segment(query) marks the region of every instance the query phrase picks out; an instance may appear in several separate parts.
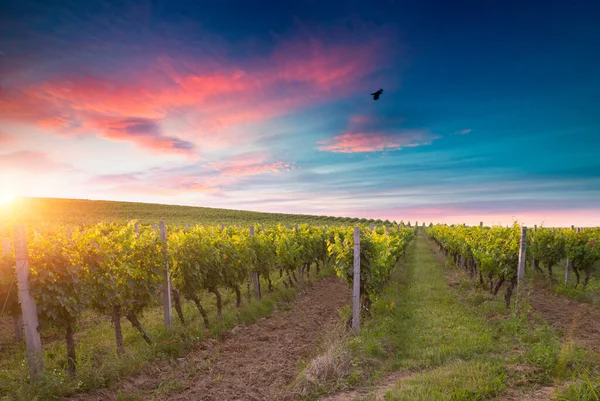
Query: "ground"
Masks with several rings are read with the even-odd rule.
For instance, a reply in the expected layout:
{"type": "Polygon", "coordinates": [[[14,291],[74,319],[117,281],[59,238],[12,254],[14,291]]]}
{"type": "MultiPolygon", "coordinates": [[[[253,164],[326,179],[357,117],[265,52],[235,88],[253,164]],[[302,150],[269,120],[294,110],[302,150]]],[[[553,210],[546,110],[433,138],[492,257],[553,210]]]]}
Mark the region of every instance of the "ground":
{"type": "Polygon", "coordinates": [[[338,309],[350,301],[350,289],[334,275],[304,289],[287,310],[276,310],[272,315],[248,327],[238,326],[220,342],[209,340],[198,343],[194,351],[185,358],[171,364],[165,363],[149,369],[141,375],[124,381],[113,388],[76,396],[76,400],[154,399],[185,400],[279,400],[291,397],[290,390],[285,387],[296,377],[300,369],[299,361],[310,356],[323,333],[339,320],[338,309]]]}

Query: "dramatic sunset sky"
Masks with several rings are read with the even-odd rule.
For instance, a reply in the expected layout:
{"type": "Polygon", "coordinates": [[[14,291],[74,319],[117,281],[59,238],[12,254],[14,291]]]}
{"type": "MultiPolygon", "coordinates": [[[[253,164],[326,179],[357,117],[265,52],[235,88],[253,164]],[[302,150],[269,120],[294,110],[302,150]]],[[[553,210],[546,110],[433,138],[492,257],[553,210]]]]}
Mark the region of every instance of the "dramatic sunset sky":
{"type": "Polygon", "coordinates": [[[89,0],[51,1],[3,0],[0,6],[0,191],[17,195],[137,201],[268,211],[425,221],[508,224],[516,218],[528,225],[600,225],[600,4],[594,1],[329,1],[129,1],[89,0]],[[377,102],[368,95],[381,87],[385,91],[377,102]]]}

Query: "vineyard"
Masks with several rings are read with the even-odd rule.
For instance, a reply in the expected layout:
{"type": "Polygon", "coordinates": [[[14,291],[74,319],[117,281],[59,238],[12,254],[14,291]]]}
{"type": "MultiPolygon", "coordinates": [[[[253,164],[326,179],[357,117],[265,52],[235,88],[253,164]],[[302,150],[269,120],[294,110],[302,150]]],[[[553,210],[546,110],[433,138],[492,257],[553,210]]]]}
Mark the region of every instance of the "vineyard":
{"type": "MultiPolygon", "coordinates": [[[[280,288],[296,287],[325,269],[333,269],[351,285],[354,254],[353,228],[312,226],[303,224],[292,227],[281,225],[256,225],[249,227],[214,225],[150,225],[132,221],[127,223],[107,223],[68,225],[48,225],[28,230],[23,238],[18,226],[14,230],[4,234],[4,253],[0,262],[0,290],[3,306],[3,316],[9,315],[14,323],[14,338],[21,339],[21,309],[16,267],[25,257],[28,263],[30,295],[35,301],[41,331],[54,333],[64,339],[64,356],[55,358],[53,371],[41,366],[50,358],[45,353],[40,360],[29,360],[33,380],[41,371],[44,378],[68,373],[72,381],[81,381],[77,351],[78,325],[91,317],[112,322],[115,355],[124,357],[128,351],[124,341],[122,319],[127,320],[147,347],[153,347],[157,341],[182,342],[190,340],[177,337],[193,335],[183,329],[174,333],[170,307],[174,308],[181,328],[190,324],[188,301],[198,310],[193,316],[201,318],[204,333],[222,324],[227,318],[223,300],[231,295],[236,309],[280,288]],[[161,305],[164,312],[164,331],[155,338],[143,324],[145,314],[154,314],[161,305]],[[26,242],[26,255],[19,255],[20,241],[26,242]],[[214,318],[207,313],[209,309],[217,311],[214,318]]],[[[413,229],[396,227],[362,227],[360,234],[361,288],[361,306],[366,312],[415,233],[413,229]]],[[[26,366],[10,358],[10,352],[8,347],[0,375],[0,392],[8,393],[28,381],[26,366]],[[21,377],[20,383],[14,383],[14,377],[21,377]]],[[[106,362],[99,359],[91,364],[86,355],[87,370],[106,362]]],[[[92,384],[84,383],[80,389],[93,388],[92,384]]]]}
{"type": "MultiPolygon", "coordinates": [[[[2,307],[0,345],[4,357],[0,363],[0,394],[11,399],[86,397],[87,392],[106,388],[161,362],[185,360],[190,353],[211,351],[210,338],[231,339],[224,352],[235,344],[236,351],[223,356],[210,367],[214,354],[202,354],[205,375],[198,376],[193,358],[184,366],[192,392],[182,398],[210,393],[215,400],[224,394],[241,398],[249,391],[243,382],[214,384],[237,367],[240,352],[250,343],[255,344],[244,352],[244,358],[266,356],[258,372],[252,359],[245,359],[240,371],[257,379],[256,397],[271,397],[292,379],[284,374],[273,381],[258,379],[266,368],[274,376],[283,368],[295,373],[295,361],[304,355],[302,341],[317,341],[320,320],[337,312],[328,305],[308,306],[317,299],[325,299],[337,308],[349,303],[339,281],[326,278],[334,273],[352,289],[352,315],[344,322],[346,333],[352,325],[354,353],[367,352],[366,361],[391,355],[399,365],[428,367],[447,358],[430,354],[454,352],[459,359],[482,352],[507,352],[522,346],[524,357],[512,356],[542,372],[527,379],[534,385],[566,378],[555,367],[562,351],[555,336],[520,319],[521,286],[527,287],[531,306],[552,316],[552,307],[563,311],[557,327],[566,327],[590,351],[597,352],[596,317],[600,315],[593,307],[576,312],[577,321],[570,319],[571,305],[558,299],[549,299],[533,281],[540,276],[554,288],[583,292],[595,287],[600,270],[600,229],[508,227],[430,225],[422,230],[393,224],[382,225],[236,224],[184,224],[176,222],[153,224],[137,220],[73,224],[7,225],[1,234],[0,283],[2,307]],[[441,269],[427,249],[434,245],[449,264],[458,268],[476,290],[487,293],[480,313],[465,307],[444,281],[441,269]],[[502,346],[489,343],[492,327],[477,315],[490,313],[516,320],[501,330],[502,346]],[[293,314],[276,316],[279,333],[265,336],[275,323],[257,323],[298,296],[302,298],[293,314]],[[404,265],[417,282],[407,282],[397,267],[404,265]],[[247,327],[252,339],[238,328],[247,327]],[[415,251],[422,262],[415,264],[415,251]],[[298,343],[290,348],[291,337],[298,343]],[[395,350],[390,355],[380,349],[395,350]]],[[[578,384],[599,368],[592,357],[582,357],[575,347],[571,357],[575,383],[572,392],[595,392],[593,384],[578,384]]],[[[464,363],[476,365],[479,375],[491,375],[483,381],[495,380],[504,367],[486,359],[468,360],[464,363]]],[[[490,398],[502,392],[506,384],[496,382],[481,393],[490,398]]],[[[172,383],[179,383],[179,367],[168,368],[172,383]]],[[[406,388],[395,399],[420,399],[406,388]]],[[[163,386],[162,372],[155,380],[163,386]]]]}
{"type": "MultiPolygon", "coordinates": [[[[428,234],[445,254],[464,269],[495,296],[504,286],[506,306],[510,306],[512,294],[518,282],[519,253],[523,230],[517,223],[510,227],[475,227],[436,225],[428,229],[428,234]]],[[[571,271],[575,274],[576,280],[574,286],[580,286],[584,288],[588,285],[593,273],[600,271],[600,228],[566,229],[537,228],[526,231],[524,245],[526,259],[522,263],[527,263],[530,269],[542,273],[544,269],[551,280],[558,280],[552,270],[558,265],[564,263],[565,267],[564,283],[569,285],[571,271]]]]}

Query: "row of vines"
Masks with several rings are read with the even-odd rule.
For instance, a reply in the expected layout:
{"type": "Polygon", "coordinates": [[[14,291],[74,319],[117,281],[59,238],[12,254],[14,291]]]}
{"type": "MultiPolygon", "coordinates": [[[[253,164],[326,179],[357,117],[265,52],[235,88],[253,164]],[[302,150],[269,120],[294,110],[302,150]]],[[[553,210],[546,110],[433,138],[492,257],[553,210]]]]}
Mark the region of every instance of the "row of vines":
{"type": "MultiPolygon", "coordinates": [[[[292,228],[281,226],[254,228],[203,226],[183,227],[169,226],[163,238],[155,227],[131,222],[127,224],[107,223],[74,227],[55,225],[29,231],[27,235],[31,293],[36,301],[40,325],[54,328],[64,332],[69,373],[74,375],[76,368],[75,329],[84,311],[91,310],[112,320],[117,353],[125,353],[121,322],[125,317],[149,345],[153,341],[141,323],[140,316],[151,307],[158,305],[165,280],[166,265],[170,273],[172,303],[182,324],[186,321],[181,304],[184,299],[195,304],[207,328],[211,323],[199,295],[203,293],[213,294],[219,318],[222,312],[222,290],[235,292],[236,306],[241,307],[244,287],[248,286],[252,275],[262,277],[270,292],[274,285],[294,286],[313,268],[317,270],[333,261],[338,274],[352,282],[352,228],[330,228],[302,225],[292,228]]],[[[376,229],[364,229],[361,238],[361,286],[367,303],[380,288],[413,234],[413,229],[376,229]]],[[[20,307],[15,276],[15,256],[11,249],[6,249],[0,260],[0,296],[3,302],[3,313],[19,319],[20,307]]]]}
{"type": "MultiPolygon", "coordinates": [[[[505,287],[505,298],[507,307],[509,307],[512,294],[517,283],[517,271],[521,233],[521,227],[516,223],[511,227],[473,227],[438,225],[428,228],[427,232],[443,252],[472,276],[478,279],[481,285],[487,288],[493,295],[497,295],[501,288],[505,287]]],[[[568,260],[569,268],[575,272],[578,285],[584,276],[582,285],[586,286],[592,274],[600,270],[600,228],[570,229],[552,229],[544,227],[526,231],[526,259],[531,267],[541,272],[544,267],[552,277],[552,268],[562,261],[568,260]]]]}

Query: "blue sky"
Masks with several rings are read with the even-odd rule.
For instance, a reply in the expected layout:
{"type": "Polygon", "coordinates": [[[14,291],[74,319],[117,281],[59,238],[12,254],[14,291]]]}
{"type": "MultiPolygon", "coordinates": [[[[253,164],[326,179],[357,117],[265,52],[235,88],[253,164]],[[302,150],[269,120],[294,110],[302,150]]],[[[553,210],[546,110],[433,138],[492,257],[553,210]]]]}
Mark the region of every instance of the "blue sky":
{"type": "Polygon", "coordinates": [[[593,2],[429,1],[330,2],[162,1],[10,1],[0,4],[0,189],[21,195],[126,200],[269,211],[429,221],[508,224],[517,219],[529,225],[600,225],[600,112],[600,28],[597,23],[600,5],[593,2]],[[383,87],[381,99],[375,102],[368,94],[383,87]]]}

